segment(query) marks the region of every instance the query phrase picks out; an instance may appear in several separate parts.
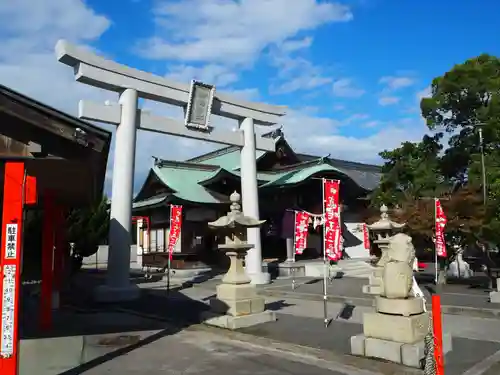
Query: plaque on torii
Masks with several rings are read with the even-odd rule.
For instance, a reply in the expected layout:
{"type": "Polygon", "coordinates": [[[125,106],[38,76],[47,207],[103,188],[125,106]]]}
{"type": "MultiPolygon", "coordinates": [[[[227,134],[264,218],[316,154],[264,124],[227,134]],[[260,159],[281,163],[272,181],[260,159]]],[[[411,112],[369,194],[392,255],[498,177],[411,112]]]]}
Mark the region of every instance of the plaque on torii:
{"type": "MultiPolygon", "coordinates": [[[[97,298],[106,301],[138,298],[139,292],[129,281],[130,252],[126,250],[131,244],[131,211],[136,143],[136,130],[139,129],[226,145],[241,146],[241,185],[243,213],[259,220],[258,193],[256,166],[256,150],[275,152],[275,141],[269,138],[257,137],[255,133],[255,125],[276,125],[285,113],[285,107],[245,101],[226,94],[215,92],[215,86],[193,80],[190,84],[181,84],[156,75],[122,65],[61,40],[56,45],[56,54],[59,61],[73,68],[76,81],[118,93],[119,103],[100,103],[79,101],[79,117],[83,119],[117,125],[112,186],[111,221],[109,236],[108,271],[107,282],[98,292],[97,298]],[[139,97],[180,107],[185,110],[185,121],[154,115],[138,108],[139,97]],[[210,124],[211,114],[239,121],[239,128],[235,131],[220,129],[210,124]]],[[[248,228],[248,239],[255,247],[248,252],[246,261],[247,271],[254,284],[269,283],[269,275],[262,272],[262,260],[260,232],[257,228],[248,228]]]]}

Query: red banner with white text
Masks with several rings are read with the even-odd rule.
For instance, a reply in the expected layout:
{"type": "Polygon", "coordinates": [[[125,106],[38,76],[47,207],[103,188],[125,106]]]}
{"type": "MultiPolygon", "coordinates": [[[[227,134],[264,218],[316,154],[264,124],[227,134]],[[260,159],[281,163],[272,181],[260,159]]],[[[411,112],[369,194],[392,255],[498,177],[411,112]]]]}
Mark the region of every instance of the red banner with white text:
{"type": "Polygon", "coordinates": [[[364,247],[366,250],[370,250],[370,246],[369,231],[366,223],[363,223],[363,237],[364,247]]]}
{"type": "Polygon", "coordinates": [[[323,191],[324,205],[323,209],[324,215],[324,249],[326,256],[329,260],[338,261],[342,255],[341,242],[340,204],[339,198],[340,180],[333,180],[323,179],[323,191]]]}
{"type": "Polygon", "coordinates": [[[170,214],[170,225],[168,247],[169,257],[171,260],[176,245],[179,239],[182,227],[182,206],[178,205],[171,205],[170,214]]]}
{"type": "Polygon", "coordinates": [[[437,253],[437,256],[442,257],[446,257],[447,255],[444,233],[447,220],[446,216],[439,200],[440,199],[435,199],[435,249],[437,253]]]}
{"type": "Polygon", "coordinates": [[[309,214],[305,212],[296,211],[295,214],[295,239],[294,237],[295,254],[301,255],[306,247],[307,247],[308,227],[309,214]]]}

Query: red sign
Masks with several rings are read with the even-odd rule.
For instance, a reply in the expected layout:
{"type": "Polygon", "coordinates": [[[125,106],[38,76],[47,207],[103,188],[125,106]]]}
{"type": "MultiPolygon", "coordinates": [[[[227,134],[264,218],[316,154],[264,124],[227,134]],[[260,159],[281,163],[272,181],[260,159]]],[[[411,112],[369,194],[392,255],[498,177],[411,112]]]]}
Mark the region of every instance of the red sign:
{"type": "Polygon", "coordinates": [[[323,179],[323,191],[324,205],[323,209],[324,215],[324,250],[327,257],[331,260],[336,261],[340,259],[342,254],[341,243],[341,234],[340,211],[339,192],[340,184],[340,180],[331,180],[323,179]]]}
{"type": "Polygon", "coordinates": [[[440,202],[439,199],[435,199],[435,233],[436,237],[435,244],[435,249],[439,257],[445,257],[447,256],[445,239],[444,236],[445,227],[447,222],[447,219],[440,202]]]}
{"type": "Polygon", "coordinates": [[[308,226],[309,214],[305,212],[299,212],[295,211],[295,237],[294,241],[295,247],[295,254],[301,255],[307,246],[308,226]]]}
{"type": "Polygon", "coordinates": [[[3,294],[0,298],[1,317],[0,334],[0,374],[5,375],[14,375],[18,374],[19,347],[18,326],[20,285],[20,269],[23,209],[23,196],[24,164],[20,162],[5,162],[2,219],[2,234],[0,256],[0,290],[3,294]]]}
{"type": "Polygon", "coordinates": [[[364,247],[366,250],[370,250],[370,246],[369,231],[366,223],[363,223],[363,237],[364,247]]]}
{"type": "Polygon", "coordinates": [[[180,236],[182,224],[182,206],[178,205],[171,205],[170,216],[170,225],[169,236],[168,247],[169,257],[171,260],[175,247],[180,236]]]}

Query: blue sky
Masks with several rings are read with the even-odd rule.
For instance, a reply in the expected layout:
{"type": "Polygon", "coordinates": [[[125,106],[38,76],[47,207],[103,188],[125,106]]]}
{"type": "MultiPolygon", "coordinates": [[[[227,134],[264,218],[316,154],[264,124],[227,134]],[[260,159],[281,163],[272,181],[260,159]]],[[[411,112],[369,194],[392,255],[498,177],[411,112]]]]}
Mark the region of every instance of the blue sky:
{"type": "MultiPolygon", "coordinates": [[[[500,2],[493,0],[472,1],[468,0],[416,1],[376,0],[326,1],[310,0],[90,0],[20,0],[0,3],[0,36],[3,46],[0,56],[0,82],[75,115],[79,99],[116,99],[114,95],[75,82],[71,70],[55,61],[53,48],[59,37],[94,49],[99,53],[125,64],[187,83],[192,77],[216,84],[217,91],[228,91],[245,98],[289,106],[288,114],[283,120],[284,131],[290,142],[298,151],[368,162],[381,162],[377,155],[382,149],[396,147],[401,141],[416,141],[427,131],[418,113],[418,99],[427,93],[431,80],[456,64],[484,52],[500,56],[499,27],[500,2]]],[[[151,166],[151,155],[172,159],[184,159],[217,146],[145,133],[139,135],[137,157],[137,185],[151,166]]],[[[180,116],[180,111],[144,102],[145,107],[169,116],[180,116]]],[[[221,127],[235,125],[219,120],[221,127]]]]}

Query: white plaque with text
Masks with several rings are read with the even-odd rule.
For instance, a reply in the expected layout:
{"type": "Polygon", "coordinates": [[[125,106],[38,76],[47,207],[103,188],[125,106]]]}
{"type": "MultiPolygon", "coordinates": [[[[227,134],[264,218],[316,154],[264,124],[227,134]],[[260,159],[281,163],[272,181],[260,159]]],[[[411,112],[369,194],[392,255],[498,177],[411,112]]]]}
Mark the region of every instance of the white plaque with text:
{"type": "Polygon", "coordinates": [[[9,357],[13,355],[14,349],[14,335],[15,303],[16,273],[16,265],[5,265],[3,268],[2,313],[1,333],[0,342],[0,355],[3,357],[9,357]]]}
{"type": "Polygon", "coordinates": [[[5,249],[5,256],[4,254],[5,259],[16,259],[17,255],[17,238],[18,224],[7,224],[6,227],[6,231],[5,236],[6,234],[5,249]]]}

